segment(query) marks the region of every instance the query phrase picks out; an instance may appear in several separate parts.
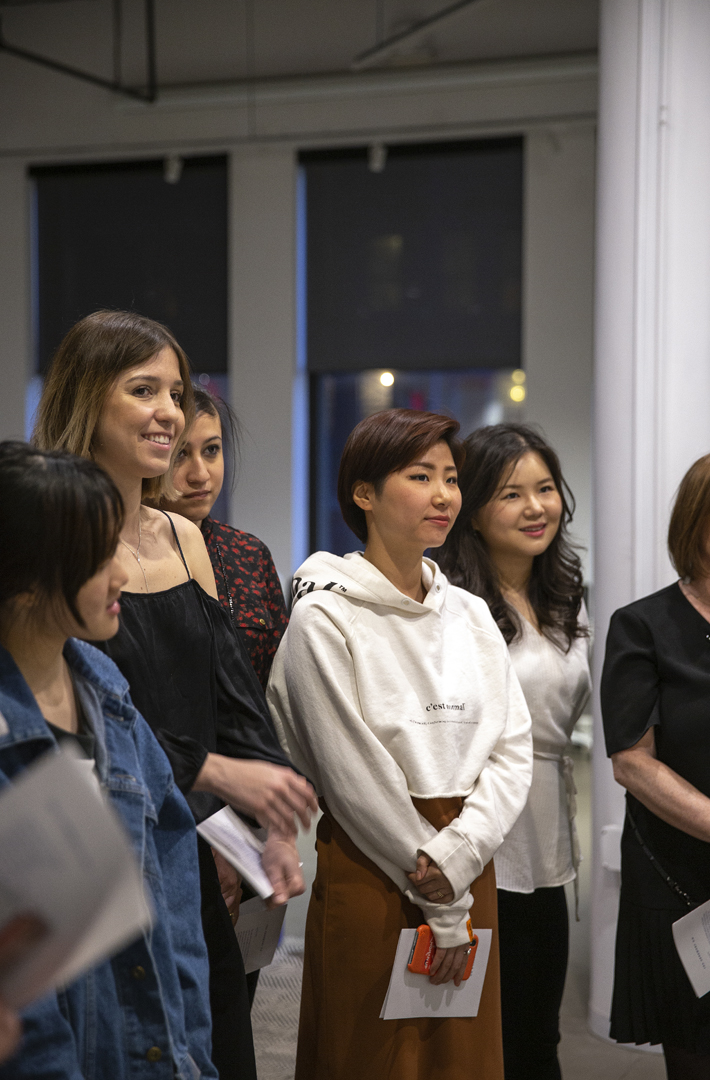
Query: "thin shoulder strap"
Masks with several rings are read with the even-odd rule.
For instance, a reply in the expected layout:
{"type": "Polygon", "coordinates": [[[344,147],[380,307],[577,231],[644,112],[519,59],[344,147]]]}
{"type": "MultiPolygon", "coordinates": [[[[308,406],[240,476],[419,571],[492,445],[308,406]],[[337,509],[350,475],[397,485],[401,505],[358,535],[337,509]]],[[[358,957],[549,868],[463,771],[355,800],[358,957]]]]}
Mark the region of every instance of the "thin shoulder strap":
{"type": "Polygon", "coordinates": [[[170,524],[177,547],[182,561],[184,565],[188,576],[188,580],[191,580],[192,576],[182,550],[174,523],[170,515],[162,509],[160,512],[164,513],[170,524]]]}

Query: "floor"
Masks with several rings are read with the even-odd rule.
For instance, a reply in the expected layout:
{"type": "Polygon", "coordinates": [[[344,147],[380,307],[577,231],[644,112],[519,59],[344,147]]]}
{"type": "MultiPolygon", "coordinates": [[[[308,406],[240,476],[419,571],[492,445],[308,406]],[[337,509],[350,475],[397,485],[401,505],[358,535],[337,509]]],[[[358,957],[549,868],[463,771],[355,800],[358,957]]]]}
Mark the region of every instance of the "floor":
{"type": "MultiPolygon", "coordinates": [[[[586,1023],[589,975],[589,860],[582,864],[580,876],[580,923],[572,921],[570,935],[570,962],[561,1015],[560,1061],[564,1080],[664,1080],[666,1076],[662,1055],[624,1048],[598,1039],[587,1031],[586,1023]]],[[[262,972],[252,1014],[258,1065],[259,1080],[293,1080],[302,962],[302,948],[307,900],[305,896],[290,904],[284,927],[284,937],[272,965],[262,972]]],[[[590,816],[590,767],[588,751],[578,746],[575,750],[575,774],[578,791],[578,828],[583,852],[590,850],[591,821],[590,816]]],[[[315,870],[312,834],[302,840],[300,845],[305,871],[311,881],[315,870]]],[[[575,910],[571,889],[568,897],[571,914],[575,910]]]]}

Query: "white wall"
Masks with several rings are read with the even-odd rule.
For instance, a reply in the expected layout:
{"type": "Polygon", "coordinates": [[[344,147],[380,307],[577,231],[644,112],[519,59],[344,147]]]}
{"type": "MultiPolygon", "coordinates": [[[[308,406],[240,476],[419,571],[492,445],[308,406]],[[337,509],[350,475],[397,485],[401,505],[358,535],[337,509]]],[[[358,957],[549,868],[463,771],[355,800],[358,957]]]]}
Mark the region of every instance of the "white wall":
{"type": "Polygon", "coordinates": [[[231,281],[230,346],[231,394],[249,432],[232,520],[260,536],[273,550],[281,577],[289,577],[298,561],[291,503],[293,448],[292,396],[296,376],[295,253],[296,156],[299,148],[380,140],[393,142],[517,133],[527,135],[524,351],[529,373],[529,417],[540,422],[558,449],[579,503],[577,533],[589,542],[589,380],[591,280],[592,127],[596,113],[596,63],[594,57],[581,56],[378,72],[168,91],[155,107],[125,102],[105,92],[4,56],[0,65],[0,185],[0,283],[0,373],[6,403],[0,404],[0,437],[21,433],[21,403],[30,360],[27,195],[21,177],[31,163],[157,156],[164,153],[229,152],[231,165],[231,281]]]}
{"type": "Polygon", "coordinates": [[[591,579],[592,508],[591,504],[593,315],[594,214],[595,128],[590,124],[532,132],[526,138],[526,152],[523,355],[528,378],[525,418],[540,425],[561,456],[563,471],[578,504],[571,531],[587,549],[584,555],[586,581],[591,579]]]}

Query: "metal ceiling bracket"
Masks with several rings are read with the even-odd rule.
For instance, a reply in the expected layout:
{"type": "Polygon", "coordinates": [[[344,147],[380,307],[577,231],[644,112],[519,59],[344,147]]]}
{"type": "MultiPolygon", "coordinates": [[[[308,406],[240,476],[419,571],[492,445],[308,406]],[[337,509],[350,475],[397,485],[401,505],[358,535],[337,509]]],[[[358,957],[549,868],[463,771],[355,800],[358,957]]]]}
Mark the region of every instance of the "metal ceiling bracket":
{"type": "Polygon", "coordinates": [[[150,103],[156,102],[158,92],[156,68],[155,5],[155,0],[144,0],[145,4],[146,77],[146,89],[137,89],[125,86],[117,81],[105,79],[71,66],[13,45],[5,40],[0,22],[0,51],[103,88],[120,95],[150,103]]]}
{"type": "Polygon", "coordinates": [[[458,0],[432,15],[418,22],[406,29],[386,39],[355,57],[350,66],[352,71],[359,71],[375,65],[381,60],[385,59],[402,45],[406,43],[411,43],[438,23],[465,8],[485,2],[487,0],[458,0]]]}

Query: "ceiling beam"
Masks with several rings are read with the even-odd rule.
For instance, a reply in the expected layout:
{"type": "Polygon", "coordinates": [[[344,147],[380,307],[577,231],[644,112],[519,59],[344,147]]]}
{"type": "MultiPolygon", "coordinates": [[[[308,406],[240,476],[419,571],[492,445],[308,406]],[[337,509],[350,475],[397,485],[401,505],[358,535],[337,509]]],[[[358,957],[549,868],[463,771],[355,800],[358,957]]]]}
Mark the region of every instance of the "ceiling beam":
{"type": "Polygon", "coordinates": [[[144,0],[145,14],[146,66],[146,89],[137,89],[125,86],[116,80],[109,80],[28,50],[13,45],[5,39],[0,24],[0,51],[27,61],[103,88],[122,96],[139,100],[143,102],[154,103],[158,95],[156,65],[155,6],[155,0],[144,0]]]}
{"type": "Polygon", "coordinates": [[[488,0],[456,0],[456,1],[432,15],[416,23],[407,29],[392,36],[356,56],[351,63],[351,70],[358,71],[374,66],[379,62],[386,59],[404,44],[413,44],[430,29],[465,8],[478,4],[488,2],[488,0]]]}

